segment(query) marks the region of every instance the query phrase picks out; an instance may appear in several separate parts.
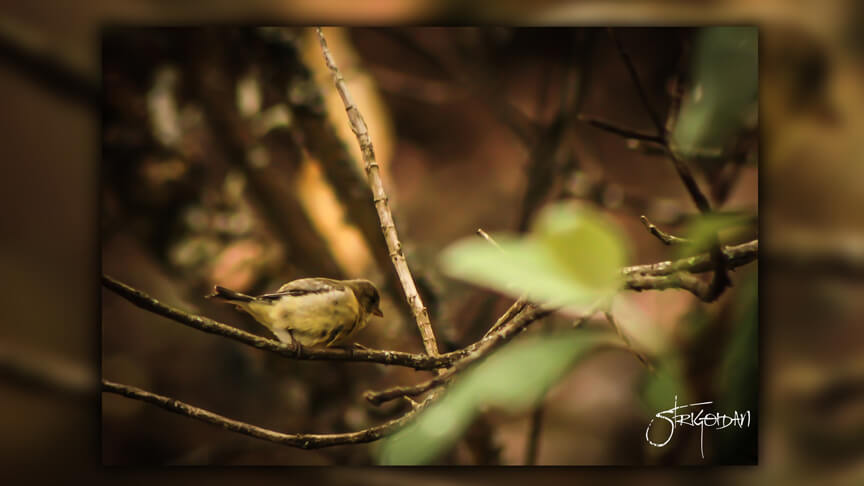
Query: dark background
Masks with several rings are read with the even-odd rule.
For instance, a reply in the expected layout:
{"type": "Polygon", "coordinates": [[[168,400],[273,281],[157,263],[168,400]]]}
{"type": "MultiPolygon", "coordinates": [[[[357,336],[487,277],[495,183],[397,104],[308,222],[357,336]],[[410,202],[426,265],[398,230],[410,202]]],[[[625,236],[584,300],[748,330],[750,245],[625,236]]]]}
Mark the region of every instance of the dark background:
{"type": "MultiPolygon", "coordinates": [[[[332,12],[313,12],[299,4],[288,8],[259,3],[243,5],[243,11],[210,3],[206,12],[196,3],[179,6],[149,2],[113,2],[66,10],[59,4],[15,5],[7,18],[26,31],[23,38],[92,82],[99,79],[98,33],[106,21],[157,22],[246,21],[263,17],[302,23],[321,21],[311,15],[328,15],[329,23],[446,21],[507,23],[526,19],[543,24],[630,23],[638,12],[640,24],[752,22],[762,26],[761,124],[763,128],[761,218],[765,241],[784,244],[798,237],[818,254],[835,256],[828,266],[824,261],[762,262],[763,387],[760,467],[710,472],[762,484],[767,480],[807,483],[820,475],[843,483],[861,475],[860,322],[860,273],[853,270],[860,247],[860,148],[856,137],[861,131],[861,42],[852,26],[859,16],[851,1],[811,10],[770,3],[757,9],[735,2],[712,2],[704,5],[627,2],[614,7],[568,6],[550,2],[527,14],[514,4],[496,3],[494,10],[416,3],[412,8],[383,10],[337,5],[332,12]]],[[[2,84],[4,92],[3,264],[7,283],[2,303],[9,313],[2,333],[6,345],[29,355],[59,357],[93,370],[98,354],[98,285],[93,270],[98,267],[98,118],[87,83],[80,83],[19,55],[5,43],[2,84]]],[[[61,401],[51,392],[4,386],[5,473],[33,475],[31,466],[53,465],[41,470],[65,475],[93,473],[100,461],[98,399],[66,397],[61,401]]],[[[496,471],[364,470],[363,474],[332,469],[290,474],[301,481],[306,473],[323,479],[381,482],[495,481],[496,471]]],[[[522,481],[535,474],[569,481],[582,470],[507,471],[510,479],[522,481]]],[[[692,470],[679,477],[667,471],[647,472],[643,481],[692,481],[692,470]]],[[[249,469],[221,473],[221,480],[234,482],[249,469]]],[[[285,480],[286,472],[257,470],[256,474],[285,480]]],[[[115,479],[129,479],[128,471],[99,472],[115,479]]],[[[615,475],[637,477],[643,471],[615,471],[615,475]]]]}

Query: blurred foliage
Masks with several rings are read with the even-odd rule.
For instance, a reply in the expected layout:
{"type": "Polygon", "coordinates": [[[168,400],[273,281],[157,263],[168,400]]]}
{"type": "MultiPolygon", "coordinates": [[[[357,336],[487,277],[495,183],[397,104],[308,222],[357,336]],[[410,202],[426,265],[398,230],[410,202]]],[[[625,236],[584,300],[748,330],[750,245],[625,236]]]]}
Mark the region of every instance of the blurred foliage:
{"type": "Polygon", "coordinates": [[[689,256],[708,251],[719,234],[720,241],[725,242],[733,241],[740,235],[745,233],[747,225],[752,225],[754,219],[753,215],[740,212],[713,212],[705,214],[700,214],[691,219],[686,226],[684,236],[689,241],[679,245],[677,253],[679,257],[689,256]]]}
{"type": "Polygon", "coordinates": [[[691,70],[690,90],[684,98],[678,120],[673,130],[672,139],[678,151],[686,156],[701,156],[718,157],[724,154],[733,137],[746,125],[754,126],[757,109],[758,81],[758,27],[706,27],[697,35],[691,70]]]}
{"type": "Polygon", "coordinates": [[[716,392],[718,409],[729,413],[751,411],[751,422],[749,427],[743,430],[733,429],[725,432],[719,431],[714,435],[717,451],[718,461],[725,463],[755,462],[758,454],[758,443],[756,439],[759,427],[759,323],[758,272],[751,272],[741,283],[741,290],[737,295],[733,314],[734,330],[716,377],[716,392]]]}
{"type": "Polygon", "coordinates": [[[609,334],[572,332],[530,337],[510,343],[467,371],[445,392],[443,397],[420,414],[412,423],[383,442],[379,451],[379,462],[386,465],[427,464],[433,461],[459,438],[477,414],[491,406],[513,412],[525,411],[538,402],[575,362],[599,346],[613,342],[609,334]]]}
{"type": "Polygon", "coordinates": [[[441,257],[442,264],[449,275],[516,296],[527,294],[531,299],[555,306],[564,306],[584,309],[611,295],[619,288],[620,268],[627,263],[627,250],[625,239],[608,218],[588,207],[569,204],[548,205],[541,213],[530,234],[521,238],[499,235],[494,236],[501,248],[475,237],[460,241],[445,249],[441,257]]]}
{"type": "Polygon", "coordinates": [[[654,373],[645,374],[640,393],[641,404],[649,417],[653,417],[656,413],[673,407],[673,403],[676,397],[678,405],[690,403],[691,396],[684,375],[682,356],[673,352],[659,358],[654,373]]]}

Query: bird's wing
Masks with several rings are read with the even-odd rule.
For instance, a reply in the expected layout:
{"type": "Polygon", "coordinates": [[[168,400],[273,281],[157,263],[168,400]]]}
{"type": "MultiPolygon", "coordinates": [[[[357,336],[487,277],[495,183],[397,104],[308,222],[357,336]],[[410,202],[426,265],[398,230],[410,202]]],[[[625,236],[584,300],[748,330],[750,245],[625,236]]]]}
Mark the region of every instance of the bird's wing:
{"type": "Polygon", "coordinates": [[[295,280],[285,284],[279,288],[277,292],[266,294],[259,296],[260,299],[269,300],[274,300],[286,295],[295,296],[299,296],[313,294],[320,294],[335,291],[344,291],[346,286],[340,282],[335,280],[320,278],[307,278],[295,280]]]}

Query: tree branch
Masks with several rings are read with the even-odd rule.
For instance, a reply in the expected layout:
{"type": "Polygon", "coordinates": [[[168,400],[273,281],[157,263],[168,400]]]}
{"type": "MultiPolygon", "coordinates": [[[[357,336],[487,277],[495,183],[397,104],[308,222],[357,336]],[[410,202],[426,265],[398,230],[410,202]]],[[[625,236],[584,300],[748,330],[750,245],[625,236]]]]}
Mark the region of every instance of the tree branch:
{"type": "Polygon", "coordinates": [[[585,115],[579,115],[579,120],[587,123],[592,126],[626,138],[645,141],[663,145],[664,141],[661,136],[640,131],[627,127],[622,126],[613,122],[597,117],[585,115]]]}
{"type": "Polygon", "coordinates": [[[405,259],[379,172],[379,167],[376,161],[372,143],[363,116],[351,98],[342,76],[327,46],[322,29],[316,28],[325,62],[333,77],[335,85],[345,106],[350,124],[360,147],[369,183],[373,193],[373,199],[392,261],[397,272],[408,302],[411,307],[427,353],[431,356],[439,356],[438,347],[427,311],[417,291],[416,286],[405,259]]]}
{"type": "MultiPolygon", "coordinates": [[[[102,282],[105,287],[137,306],[143,309],[197,330],[226,337],[250,346],[277,354],[284,357],[301,360],[321,360],[367,362],[407,367],[419,370],[432,370],[449,367],[469,355],[491,340],[508,339],[522,327],[552,311],[540,309],[522,299],[516,301],[482,339],[460,350],[436,356],[422,355],[390,350],[325,348],[308,348],[295,343],[291,345],[258,336],[205,317],[188,313],[162,303],[144,292],[129,286],[107,275],[102,275],[102,282]],[[516,328],[505,325],[518,315],[513,321],[516,328]]],[[[621,271],[624,281],[624,288],[635,290],[656,290],[679,288],[691,291],[699,291],[699,284],[705,285],[693,277],[681,277],[687,273],[707,272],[713,269],[710,255],[702,254],[677,260],[625,267],[621,271]]],[[[750,242],[724,248],[724,254],[730,268],[735,268],[755,261],[758,256],[758,239],[750,242]]]]}
{"type": "Polygon", "coordinates": [[[508,341],[519,332],[532,323],[555,311],[551,309],[543,309],[533,304],[527,304],[518,316],[503,326],[497,331],[485,337],[476,343],[462,350],[448,354],[443,356],[460,356],[459,361],[455,362],[450,368],[430,380],[412,386],[399,386],[376,392],[368,391],[363,396],[371,403],[377,405],[390,400],[404,396],[414,397],[448,382],[451,378],[469,366],[487,355],[502,344],[508,341]]]}
{"type": "Polygon", "coordinates": [[[102,391],[149,403],[175,413],[217,426],[238,433],[283,445],[305,449],[315,449],[339,445],[368,443],[389,435],[406,425],[413,416],[425,407],[424,403],[400,417],[376,426],[349,433],[325,434],[285,434],[225,417],[201,408],[196,407],[181,401],[149,392],[142,389],[105,380],[102,380],[102,391]]]}
{"type": "MultiPolygon", "coordinates": [[[[411,308],[400,300],[401,283],[391,261],[375,207],[367,203],[373,198],[370,187],[337,131],[327,116],[323,96],[308,66],[303,60],[293,39],[283,28],[255,28],[258,38],[268,46],[278,46],[274,54],[267,58],[268,69],[272,69],[274,78],[282,79],[278,93],[296,118],[297,131],[301,134],[303,146],[318,162],[336,197],[340,200],[349,220],[361,233],[378,267],[386,276],[388,285],[392,290],[399,312],[410,318],[411,308]],[[288,96],[288,86],[301,86],[300,95],[295,94],[288,96]]],[[[274,52],[270,48],[264,52],[274,52]]]]}
{"type": "Polygon", "coordinates": [[[0,345],[0,377],[29,388],[55,393],[77,398],[90,398],[96,389],[96,372],[88,366],[32,350],[24,350],[18,345],[8,345],[0,345]]]}
{"type": "Polygon", "coordinates": [[[141,308],[198,330],[222,336],[256,348],[272,352],[285,357],[301,360],[321,360],[367,362],[408,367],[420,370],[431,370],[448,367],[456,359],[443,356],[432,356],[393,351],[367,349],[313,348],[305,347],[298,344],[286,344],[270,339],[263,338],[205,317],[187,313],[176,308],[163,304],[145,293],[103,274],[102,282],[105,287],[141,308]]]}
{"type": "MultiPolygon", "coordinates": [[[[652,264],[638,265],[622,268],[621,273],[628,279],[640,276],[661,276],[670,275],[676,272],[684,271],[692,273],[699,273],[713,271],[713,265],[710,254],[702,254],[671,261],[665,261],[652,264]]],[[[749,263],[757,259],[759,251],[759,244],[758,239],[741,244],[723,247],[723,252],[729,268],[736,268],[749,263]]]]}

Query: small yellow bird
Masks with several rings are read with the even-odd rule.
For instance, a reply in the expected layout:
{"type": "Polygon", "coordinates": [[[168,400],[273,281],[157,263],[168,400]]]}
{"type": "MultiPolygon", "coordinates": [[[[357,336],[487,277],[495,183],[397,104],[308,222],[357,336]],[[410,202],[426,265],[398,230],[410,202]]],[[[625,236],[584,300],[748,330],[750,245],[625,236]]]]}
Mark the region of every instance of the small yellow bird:
{"type": "Polygon", "coordinates": [[[248,313],[277,336],[282,342],[290,344],[297,342],[305,346],[323,346],[328,347],[343,343],[366,326],[370,315],[384,316],[379,307],[380,301],[379,292],[373,283],[364,279],[346,280],[337,280],[325,278],[303,278],[284,284],[275,292],[253,297],[216,285],[213,293],[205,298],[216,298],[235,305],[239,309],[248,313]]]}

